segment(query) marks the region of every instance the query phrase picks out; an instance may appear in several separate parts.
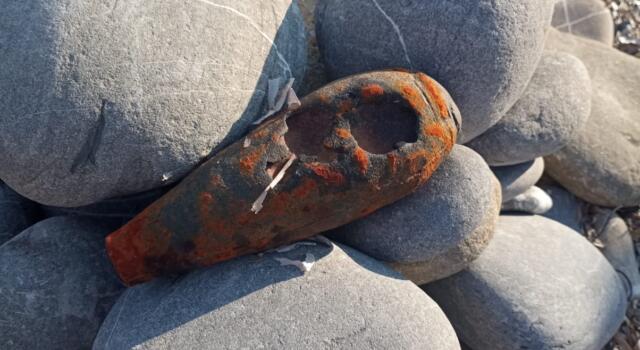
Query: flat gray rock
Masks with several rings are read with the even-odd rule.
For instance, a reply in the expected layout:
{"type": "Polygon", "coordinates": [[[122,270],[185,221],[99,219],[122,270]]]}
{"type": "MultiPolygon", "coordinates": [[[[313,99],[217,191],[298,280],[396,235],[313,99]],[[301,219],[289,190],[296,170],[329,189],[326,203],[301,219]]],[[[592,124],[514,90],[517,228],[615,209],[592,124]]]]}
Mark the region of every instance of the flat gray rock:
{"type": "Polygon", "coordinates": [[[290,0],[259,2],[251,0],[137,1],[131,0],[85,1],[55,0],[35,3],[0,0],[4,20],[0,32],[1,59],[0,64],[0,178],[22,195],[45,205],[72,207],[88,205],[105,199],[133,194],[174,183],[216,149],[240,137],[262,113],[269,78],[301,78],[306,62],[306,43],[303,20],[297,5],[290,0]]]}
{"type": "Polygon", "coordinates": [[[105,321],[94,343],[93,349],[269,349],[460,349],[453,329],[438,306],[416,286],[382,264],[354,250],[315,244],[282,249],[287,252],[248,256],[216,265],[209,269],[197,271],[176,280],[161,279],[129,289],[119,300],[105,321]],[[307,273],[289,264],[316,261],[307,273]]]}
{"type": "Polygon", "coordinates": [[[91,222],[77,219],[59,217],[43,221],[31,227],[0,247],[0,323],[0,348],[7,350],[40,349],[89,349],[104,318],[124,288],[117,279],[106,256],[103,239],[108,230],[91,222]]]}
{"type": "Polygon", "coordinates": [[[542,176],[544,171],[544,162],[543,158],[534,159],[536,160],[510,166],[498,167],[491,167],[492,171],[500,182],[502,189],[502,202],[508,201],[521,194],[536,184],[542,176]]]}
{"type": "Polygon", "coordinates": [[[545,52],[535,73],[523,95],[498,123],[483,134],[469,143],[468,146],[480,153],[491,166],[512,165],[529,161],[552,153],[564,147],[586,123],[591,110],[591,83],[588,71],[580,60],[568,54],[555,52],[545,52]]]}
{"type": "Polygon", "coordinates": [[[459,107],[463,118],[462,133],[459,137],[459,143],[465,143],[479,135],[497,122],[518,99],[537,66],[545,42],[545,30],[551,21],[553,2],[549,0],[533,1],[487,0],[432,1],[361,0],[329,0],[320,2],[317,12],[317,29],[318,41],[329,75],[334,78],[371,70],[400,67],[422,71],[435,78],[449,91],[459,107]]]}
{"type": "Polygon", "coordinates": [[[582,235],[584,234],[584,228],[585,216],[583,212],[584,202],[560,186],[554,185],[544,185],[540,187],[551,197],[553,204],[552,209],[541,215],[558,222],[573,229],[582,235]]]}
{"type": "Polygon", "coordinates": [[[567,227],[551,220],[538,216],[501,216],[494,238],[480,257],[472,263],[468,269],[451,277],[426,286],[426,291],[438,302],[454,325],[461,340],[475,350],[552,349],[577,350],[601,350],[616,332],[625,317],[626,299],[623,287],[614,269],[598,250],[585,239],[567,227]]]}
{"type": "Polygon", "coordinates": [[[491,239],[498,215],[501,201],[499,185],[488,166],[477,153],[464,146],[456,145],[451,153],[425,185],[415,193],[392,205],[379,210],[365,218],[337,229],[330,236],[377,259],[391,263],[409,278],[420,284],[446,277],[463,269],[478,256],[491,239]]]}
{"type": "Polygon", "coordinates": [[[577,196],[591,203],[606,207],[635,206],[640,202],[640,92],[637,85],[640,80],[640,61],[636,58],[600,43],[556,31],[551,29],[547,44],[547,49],[570,53],[581,59],[588,69],[592,79],[594,90],[592,97],[592,112],[587,124],[562,150],[545,158],[547,172],[558,182],[577,196]]]}
{"type": "Polygon", "coordinates": [[[41,211],[38,205],[24,198],[4,184],[0,181],[0,246],[7,241],[18,234],[22,231],[38,221],[41,217],[41,211]]]}
{"type": "Polygon", "coordinates": [[[611,47],[613,47],[615,26],[611,13],[606,7],[604,1],[600,0],[559,0],[555,6],[552,22],[552,26],[561,31],[601,42],[611,47]]]}

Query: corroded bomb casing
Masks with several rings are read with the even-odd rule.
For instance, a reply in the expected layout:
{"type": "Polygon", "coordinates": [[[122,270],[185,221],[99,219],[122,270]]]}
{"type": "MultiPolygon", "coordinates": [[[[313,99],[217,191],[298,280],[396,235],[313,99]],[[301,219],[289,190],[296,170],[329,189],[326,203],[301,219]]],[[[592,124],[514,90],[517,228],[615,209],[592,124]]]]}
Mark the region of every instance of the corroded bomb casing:
{"type": "Polygon", "coordinates": [[[106,243],[109,256],[121,279],[128,285],[144,282],[158,276],[210,265],[242,255],[262,251],[309,237],[360,218],[409,194],[426,182],[455,144],[460,122],[459,111],[445,90],[436,82],[424,74],[399,71],[381,71],[352,76],[327,85],[304,98],[299,108],[280,112],[262,124],[242,139],[226,148],[196,169],[170,192],[155,202],[127,224],[107,237],[106,243]]]}

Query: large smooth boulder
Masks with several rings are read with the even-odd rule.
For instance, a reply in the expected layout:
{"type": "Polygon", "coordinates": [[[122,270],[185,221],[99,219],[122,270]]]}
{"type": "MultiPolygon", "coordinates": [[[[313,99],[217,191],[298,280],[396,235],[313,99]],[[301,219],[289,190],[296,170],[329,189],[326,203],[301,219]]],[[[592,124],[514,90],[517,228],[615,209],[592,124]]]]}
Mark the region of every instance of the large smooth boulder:
{"type": "Polygon", "coordinates": [[[549,349],[582,350],[601,350],[616,332],[625,317],[626,297],[624,289],[611,265],[593,245],[569,228],[552,220],[537,216],[501,216],[494,238],[479,258],[472,263],[468,269],[451,277],[426,286],[426,291],[438,302],[454,325],[462,341],[475,350],[549,349]]]}
{"type": "Polygon", "coordinates": [[[381,209],[362,219],[334,230],[331,237],[382,261],[389,262],[396,269],[416,283],[421,284],[449,276],[463,269],[480,254],[489,242],[499,215],[501,199],[500,186],[488,166],[478,154],[465,146],[457,145],[425,185],[415,193],[392,205],[381,209]]]}
{"type": "Polygon", "coordinates": [[[281,249],[282,253],[275,252],[239,258],[173,280],[161,279],[129,289],[119,300],[105,321],[95,341],[93,349],[234,349],[370,349],[460,349],[452,327],[438,306],[416,286],[382,264],[354,250],[305,242],[301,246],[281,249]],[[305,260],[307,268],[300,264],[305,260]],[[290,265],[296,261],[300,266],[290,265]]]}
{"type": "Polygon", "coordinates": [[[0,246],[39,220],[41,216],[41,212],[38,205],[24,198],[4,184],[0,181],[0,246]]]}
{"type": "Polygon", "coordinates": [[[561,31],[601,42],[606,45],[613,47],[615,26],[610,10],[606,8],[604,0],[559,0],[555,6],[552,22],[552,26],[561,31]]]}
{"type": "Polygon", "coordinates": [[[8,350],[37,349],[86,349],[90,347],[104,318],[124,288],[117,279],[104,250],[103,238],[109,232],[105,228],[89,221],[70,218],[59,217],[43,221],[31,227],[0,247],[0,323],[0,348],[8,350]]]}
{"type": "Polygon", "coordinates": [[[465,143],[479,135],[497,122],[518,99],[532,75],[542,53],[545,39],[545,30],[551,21],[553,2],[549,0],[533,1],[485,0],[428,1],[367,0],[326,0],[319,4],[317,15],[317,28],[318,40],[329,75],[334,78],[371,70],[399,67],[423,71],[436,79],[449,91],[459,107],[463,117],[462,132],[459,136],[459,143],[465,143]]]}
{"type": "Polygon", "coordinates": [[[541,158],[536,158],[535,160],[510,166],[498,167],[491,167],[492,170],[500,182],[502,189],[502,202],[508,201],[521,194],[536,184],[542,177],[544,170],[544,160],[541,158]]]}
{"type": "Polygon", "coordinates": [[[564,147],[586,123],[591,109],[591,83],[588,71],[580,60],[569,54],[554,52],[545,52],[535,73],[523,95],[498,123],[467,145],[480,153],[491,166],[513,165],[529,161],[552,153],[564,147]]]}
{"type": "Polygon", "coordinates": [[[0,63],[0,178],[22,195],[45,205],[75,207],[90,204],[109,198],[137,193],[176,182],[217,148],[239,138],[261,114],[269,79],[296,77],[300,79],[306,63],[306,42],[302,17],[296,4],[290,0],[257,2],[250,0],[188,1],[170,0],[166,1],[98,0],[79,1],[63,0],[24,2],[0,0],[4,20],[0,28],[0,45],[2,52],[0,63]]]}
{"type": "Polygon", "coordinates": [[[594,41],[551,30],[547,43],[547,49],[570,53],[581,59],[588,69],[592,79],[593,90],[591,115],[584,128],[574,136],[565,148],[545,158],[547,172],[564,187],[579,197],[591,203],[606,207],[633,206],[640,204],[640,91],[637,87],[640,80],[640,61],[636,58],[594,41]]]}

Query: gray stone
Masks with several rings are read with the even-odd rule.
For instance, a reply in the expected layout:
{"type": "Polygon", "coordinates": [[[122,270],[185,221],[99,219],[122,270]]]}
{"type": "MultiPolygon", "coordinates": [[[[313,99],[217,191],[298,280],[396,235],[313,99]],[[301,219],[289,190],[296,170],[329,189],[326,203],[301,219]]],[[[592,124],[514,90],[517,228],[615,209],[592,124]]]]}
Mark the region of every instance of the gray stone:
{"type": "Polygon", "coordinates": [[[591,83],[587,69],[576,57],[564,53],[552,52],[545,52],[535,73],[523,95],[499,122],[482,135],[470,142],[468,146],[480,153],[491,166],[514,165],[553,153],[564,147],[580,128],[587,122],[590,112],[591,83]]]}
{"type": "Polygon", "coordinates": [[[555,6],[552,22],[552,26],[561,31],[601,42],[609,46],[613,46],[614,38],[614,22],[611,13],[606,7],[604,1],[600,0],[559,0],[555,6]]]}
{"type": "Polygon", "coordinates": [[[44,212],[47,217],[64,216],[71,216],[99,221],[101,224],[106,225],[114,229],[125,224],[168,191],[166,188],[160,188],[142,193],[124,197],[108,199],[103,201],[86,206],[73,208],[43,206],[44,212]]]}
{"type": "Polygon", "coordinates": [[[569,192],[560,186],[554,185],[544,185],[540,187],[551,197],[553,204],[552,209],[541,215],[563,224],[573,229],[583,235],[584,233],[584,226],[585,217],[583,212],[583,208],[585,203],[569,192]]]}
{"type": "Polygon", "coordinates": [[[454,325],[461,340],[475,350],[550,349],[581,350],[601,350],[617,330],[624,318],[626,309],[624,290],[614,270],[601,253],[586,240],[567,227],[551,220],[538,216],[501,216],[494,238],[480,257],[472,263],[468,269],[451,277],[426,286],[426,291],[438,302],[454,325]]]}
{"type": "Polygon", "coordinates": [[[33,226],[0,247],[0,323],[0,349],[85,349],[90,347],[103,319],[124,288],[117,279],[105,254],[103,239],[108,230],[91,222],[77,219],[59,217],[43,221],[33,226]]]}
{"type": "Polygon", "coordinates": [[[315,14],[318,0],[296,0],[299,6],[304,19],[307,31],[307,38],[308,42],[307,49],[308,51],[307,66],[302,84],[298,92],[301,96],[312,92],[325,85],[329,82],[324,64],[318,44],[316,32],[316,25],[315,14]]]}
{"type": "Polygon", "coordinates": [[[326,0],[319,4],[317,15],[317,28],[318,40],[329,75],[334,78],[371,70],[400,67],[423,71],[436,79],[449,91],[460,108],[463,119],[460,143],[465,143],[479,135],[497,122],[518,99],[532,75],[539,60],[545,40],[545,30],[551,21],[553,2],[549,0],[534,1],[488,0],[430,1],[367,0],[326,0]]]}
{"type": "Polygon", "coordinates": [[[39,220],[41,216],[41,212],[39,206],[32,202],[22,197],[0,181],[0,246],[39,220]]]}
{"type": "Polygon", "coordinates": [[[544,160],[541,158],[537,158],[536,160],[511,166],[497,167],[492,167],[492,170],[500,182],[502,189],[502,200],[503,202],[511,200],[518,195],[523,193],[528,189],[536,184],[542,177],[544,170],[544,160]]]}
{"type": "Polygon", "coordinates": [[[257,3],[253,0],[141,1],[126,0],[88,1],[55,0],[35,3],[0,0],[4,19],[0,33],[1,58],[0,65],[0,178],[22,195],[43,204],[68,207],[88,205],[102,200],[141,192],[176,182],[213,151],[240,137],[261,114],[269,78],[302,77],[306,59],[306,43],[303,20],[297,5],[290,0],[277,0],[257,3]]]}
{"type": "Polygon", "coordinates": [[[553,204],[552,198],[543,190],[537,186],[533,186],[523,193],[518,195],[509,201],[503,202],[502,207],[502,211],[509,212],[521,212],[531,214],[536,214],[540,215],[546,213],[552,208],[553,204]]]}
{"type": "Polygon", "coordinates": [[[603,246],[601,250],[603,254],[619,274],[630,298],[637,299],[640,297],[640,272],[635,251],[634,243],[627,225],[623,219],[614,212],[610,210],[603,209],[597,211],[593,218],[595,227],[598,231],[597,236],[603,246]]]}
{"type": "Polygon", "coordinates": [[[365,218],[335,230],[331,237],[355,248],[377,259],[393,263],[393,266],[417,283],[424,283],[451,275],[463,269],[478,256],[491,239],[498,215],[501,200],[499,185],[488,166],[477,153],[464,146],[456,145],[451,153],[427,183],[414,194],[365,218]]]}
{"type": "Polygon", "coordinates": [[[93,349],[262,349],[460,349],[453,329],[438,306],[416,286],[382,264],[356,251],[336,246],[314,245],[303,245],[293,249],[282,249],[283,253],[267,253],[260,256],[247,256],[217,265],[209,269],[197,271],[176,280],[161,279],[129,289],[119,300],[105,321],[94,343],[93,349]],[[315,264],[305,273],[288,263],[315,260],[315,264]]]}
{"type": "Polygon", "coordinates": [[[551,30],[547,43],[547,49],[571,53],[580,58],[585,64],[592,78],[594,90],[592,97],[592,112],[587,124],[569,143],[565,148],[545,158],[547,172],[564,187],[579,197],[594,204],[611,207],[622,206],[634,206],[640,203],[640,106],[640,91],[637,87],[640,80],[640,61],[636,58],[594,41],[551,30]]]}

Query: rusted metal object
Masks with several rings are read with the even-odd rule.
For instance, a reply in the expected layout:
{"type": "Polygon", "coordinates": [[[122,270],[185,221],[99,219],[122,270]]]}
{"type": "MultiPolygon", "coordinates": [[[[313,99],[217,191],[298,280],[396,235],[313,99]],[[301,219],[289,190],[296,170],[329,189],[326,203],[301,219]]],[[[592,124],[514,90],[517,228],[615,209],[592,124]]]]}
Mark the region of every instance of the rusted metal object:
{"type": "Polygon", "coordinates": [[[397,71],[382,71],[349,77],[326,86],[304,98],[300,109],[279,112],[241,140],[223,150],[198,168],[171,191],[106,239],[108,253],[121,279],[128,285],[144,282],[158,276],[210,265],[242,255],[261,251],[303,239],[350,222],[404,197],[426,182],[455,144],[460,122],[458,110],[446,91],[435,81],[423,74],[397,71]],[[282,178],[273,189],[274,178],[282,178]]]}

